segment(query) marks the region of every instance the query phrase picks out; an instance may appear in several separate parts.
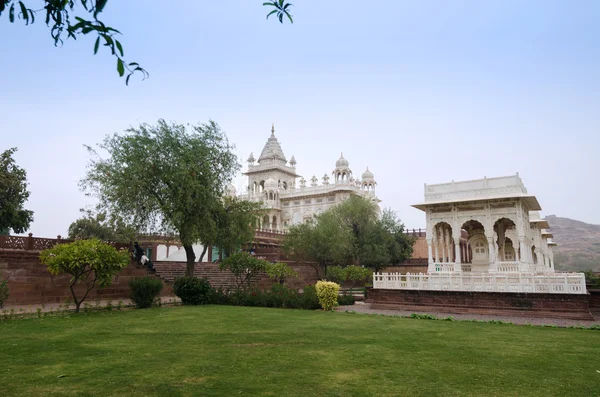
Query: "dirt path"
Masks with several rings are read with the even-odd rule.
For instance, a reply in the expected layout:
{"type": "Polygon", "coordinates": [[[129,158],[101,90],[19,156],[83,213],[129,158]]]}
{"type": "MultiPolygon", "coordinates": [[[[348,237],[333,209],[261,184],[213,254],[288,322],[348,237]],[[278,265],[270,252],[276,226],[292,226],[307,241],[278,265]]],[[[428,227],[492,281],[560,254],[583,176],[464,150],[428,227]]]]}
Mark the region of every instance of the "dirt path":
{"type": "Polygon", "coordinates": [[[391,316],[409,316],[413,313],[424,314],[430,314],[440,318],[452,317],[456,320],[478,320],[482,321],[499,320],[521,325],[555,325],[560,327],[577,326],[584,326],[588,327],[592,325],[600,325],[600,313],[593,313],[595,320],[591,321],[548,318],[517,316],[488,315],[472,314],[462,314],[446,313],[435,311],[424,311],[392,310],[372,309],[370,303],[356,302],[356,304],[351,306],[340,306],[335,309],[338,311],[351,311],[368,314],[379,314],[391,316]]]}

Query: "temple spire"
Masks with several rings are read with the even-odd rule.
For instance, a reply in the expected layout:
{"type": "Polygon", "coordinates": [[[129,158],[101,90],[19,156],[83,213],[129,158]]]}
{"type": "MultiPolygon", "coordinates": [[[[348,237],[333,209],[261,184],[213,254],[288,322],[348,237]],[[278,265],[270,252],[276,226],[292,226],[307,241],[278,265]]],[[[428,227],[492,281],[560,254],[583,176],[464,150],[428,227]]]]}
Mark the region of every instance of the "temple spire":
{"type": "Polygon", "coordinates": [[[274,127],[274,123],[272,123],[272,127],[271,132],[272,132],[272,136],[274,136],[275,128],[274,127]]]}

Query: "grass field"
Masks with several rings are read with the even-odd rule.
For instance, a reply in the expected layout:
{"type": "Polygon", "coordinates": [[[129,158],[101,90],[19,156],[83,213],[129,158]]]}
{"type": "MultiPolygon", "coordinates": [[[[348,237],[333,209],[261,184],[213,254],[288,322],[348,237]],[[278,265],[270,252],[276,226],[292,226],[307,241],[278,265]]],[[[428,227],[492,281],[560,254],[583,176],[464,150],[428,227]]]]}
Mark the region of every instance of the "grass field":
{"type": "Polygon", "coordinates": [[[74,315],[66,317],[21,320],[0,323],[0,396],[239,396],[599,396],[600,389],[600,331],[441,321],[421,320],[327,312],[222,306],[182,307],[74,315]]]}

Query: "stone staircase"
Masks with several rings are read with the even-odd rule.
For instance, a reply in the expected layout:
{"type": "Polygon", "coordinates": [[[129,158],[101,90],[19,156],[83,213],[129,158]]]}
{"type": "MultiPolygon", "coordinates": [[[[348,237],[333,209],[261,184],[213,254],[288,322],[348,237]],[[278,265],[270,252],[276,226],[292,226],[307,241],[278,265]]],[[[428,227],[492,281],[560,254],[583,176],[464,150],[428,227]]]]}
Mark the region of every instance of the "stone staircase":
{"type": "MultiPolygon", "coordinates": [[[[194,270],[194,276],[200,278],[206,278],[214,288],[232,289],[235,288],[235,277],[229,272],[220,270],[217,264],[205,262],[207,263],[196,263],[194,270]]],[[[185,276],[186,268],[186,263],[182,262],[165,262],[159,261],[154,263],[155,275],[159,277],[166,283],[172,284],[175,278],[181,277],[185,276]]],[[[256,282],[260,281],[260,277],[258,277],[255,281],[256,282]]]]}

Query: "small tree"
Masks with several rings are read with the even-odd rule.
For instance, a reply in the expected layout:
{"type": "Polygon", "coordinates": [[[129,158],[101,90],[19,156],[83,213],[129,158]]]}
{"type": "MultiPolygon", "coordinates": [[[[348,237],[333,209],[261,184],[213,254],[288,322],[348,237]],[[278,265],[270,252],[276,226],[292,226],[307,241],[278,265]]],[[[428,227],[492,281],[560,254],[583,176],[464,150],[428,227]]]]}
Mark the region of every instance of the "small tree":
{"type": "Polygon", "coordinates": [[[287,264],[279,262],[280,263],[269,263],[266,268],[266,274],[271,278],[276,280],[279,284],[283,285],[288,278],[294,278],[298,277],[298,273],[289,266],[287,264]]]}
{"type": "Polygon", "coordinates": [[[69,286],[76,308],[76,312],[79,312],[81,303],[86,299],[90,291],[97,286],[100,288],[111,285],[112,279],[118,271],[127,266],[130,261],[129,253],[125,250],[118,250],[111,246],[96,239],[81,240],[66,244],[59,244],[50,249],[41,252],[40,256],[42,263],[46,264],[50,273],[55,275],[62,274],[72,275],[69,286]],[[83,293],[78,296],[77,289],[78,284],[83,286],[83,293]]]}
{"type": "Polygon", "coordinates": [[[246,252],[239,252],[232,255],[219,264],[220,270],[229,270],[234,276],[237,290],[249,287],[252,281],[262,272],[264,272],[269,264],[269,262],[255,257],[246,252]]]}

